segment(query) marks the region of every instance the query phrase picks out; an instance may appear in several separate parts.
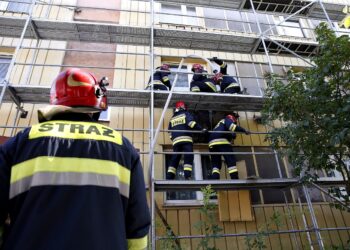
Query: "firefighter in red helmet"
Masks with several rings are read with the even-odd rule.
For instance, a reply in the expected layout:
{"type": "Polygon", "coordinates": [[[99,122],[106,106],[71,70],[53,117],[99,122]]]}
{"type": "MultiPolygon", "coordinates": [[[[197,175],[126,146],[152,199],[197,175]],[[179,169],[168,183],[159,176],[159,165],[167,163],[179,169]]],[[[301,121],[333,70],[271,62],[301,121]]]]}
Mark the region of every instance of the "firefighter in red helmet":
{"type": "Polygon", "coordinates": [[[90,73],[77,69],[69,69],[60,73],[53,82],[50,95],[50,105],[39,111],[40,123],[23,130],[0,147],[0,227],[3,227],[5,219],[9,214],[10,224],[6,231],[1,249],[25,249],[29,250],[46,249],[63,249],[67,250],[86,249],[96,250],[105,249],[143,249],[147,247],[147,236],[150,224],[149,210],[147,205],[143,172],[138,153],[127,139],[113,129],[95,122],[99,113],[107,108],[106,89],[107,79],[103,78],[99,81],[90,73]]]}
{"type": "Polygon", "coordinates": [[[217,91],[216,85],[220,84],[220,83],[222,79],[222,74],[220,73],[216,73],[213,77],[209,78],[208,79],[207,71],[205,71],[202,65],[197,63],[192,65],[192,71],[194,74],[192,80],[190,84],[190,90],[193,92],[207,92],[216,93],[217,91]]]}
{"type": "MultiPolygon", "coordinates": [[[[182,155],[181,152],[192,153],[193,151],[193,144],[192,133],[188,130],[202,130],[202,132],[206,133],[206,129],[202,129],[202,128],[194,119],[191,113],[188,112],[184,102],[179,100],[175,105],[175,111],[173,117],[170,119],[168,129],[171,133],[170,137],[172,141],[173,147],[173,152],[179,152],[179,154],[174,154],[171,159],[169,165],[167,169],[166,178],[169,179],[174,179],[176,175],[177,169],[182,155]]],[[[186,179],[191,179],[192,171],[194,156],[193,154],[184,154],[184,174],[186,179]]]]}
{"type": "MultiPolygon", "coordinates": [[[[234,113],[232,114],[228,114],[225,118],[220,120],[214,128],[212,133],[210,133],[209,138],[209,151],[214,153],[223,152],[233,152],[231,142],[236,137],[235,132],[242,132],[248,135],[250,132],[242,127],[237,125],[237,121],[239,117],[238,113],[234,113]],[[226,133],[230,131],[232,133],[226,133]]],[[[228,170],[231,179],[238,179],[238,170],[236,166],[236,160],[235,155],[223,154],[228,170]]],[[[210,156],[212,169],[211,178],[214,179],[220,179],[221,161],[221,154],[213,154],[210,156]]]]}
{"type": "Polygon", "coordinates": [[[169,78],[167,77],[171,74],[170,69],[170,65],[168,64],[164,64],[159,67],[156,68],[156,72],[153,75],[153,84],[151,81],[151,76],[150,78],[147,86],[146,89],[151,89],[152,85],[154,90],[162,90],[169,91],[171,88],[171,82],[169,78]]]}
{"type": "Polygon", "coordinates": [[[239,83],[231,76],[227,75],[227,63],[222,60],[217,58],[218,57],[214,57],[213,60],[214,62],[220,66],[220,72],[222,79],[220,82],[220,89],[222,93],[227,93],[236,94],[241,93],[241,89],[239,83]]]}

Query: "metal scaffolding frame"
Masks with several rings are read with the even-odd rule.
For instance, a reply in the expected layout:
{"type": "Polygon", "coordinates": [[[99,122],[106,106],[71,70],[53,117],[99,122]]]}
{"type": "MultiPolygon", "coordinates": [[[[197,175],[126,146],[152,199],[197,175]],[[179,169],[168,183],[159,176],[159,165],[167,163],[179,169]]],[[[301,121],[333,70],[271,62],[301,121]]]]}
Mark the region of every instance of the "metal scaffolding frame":
{"type": "MultiPolygon", "coordinates": [[[[133,69],[117,67],[97,67],[81,66],[85,68],[93,68],[144,71],[148,71],[153,82],[154,64],[155,56],[179,57],[171,55],[155,55],[155,46],[166,46],[176,48],[180,47],[205,50],[219,50],[229,52],[246,52],[252,54],[259,51],[264,52],[271,72],[273,68],[269,49],[272,43],[283,50],[310,64],[310,60],[306,59],[296,50],[292,50],[289,46],[294,41],[267,35],[269,31],[283,24],[290,19],[297,17],[315,18],[325,20],[334,28],[332,20],[339,20],[343,5],[339,4],[323,3],[323,0],[308,0],[302,6],[293,4],[301,1],[281,1],[281,3],[271,3],[261,0],[241,0],[227,1],[180,0],[176,1],[150,0],[150,11],[137,11],[120,9],[120,11],[144,13],[150,15],[150,26],[145,28],[86,22],[41,20],[41,18],[33,18],[32,14],[36,5],[54,6],[76,10],[77,6],[48,3],[33,0],[28,12],[23,13],[26,17],[0,17],[0,36],[15,36],[19,34],[19,39],[7,73],[1,86],[0,103],[11,101],[16,104],[17,110],[12,126],[0,126],[2,128],[16,129],[24,127],[16,126],[16,122],[20,117],[24,117],[26,112],[23,107],[23,103],[47,103],[49,95],[49,87],[35,86],[26,85],[35,66],[69,67],[78,65],[52,65],[35,63],[39,50],[49,50],[106,53],[149,56],[150,64],[150,69],[133,69]],[[199,6],[213,8],[220,8],[228,10],[250,11],[254,13],[259,34],[253,35],[240,34],[230,35],[218,33],[203,35],[204,31],[192,31],[162,28],[155,25],[155,15],[167,13],[155,12],[155,2],[179,5],[199,6]],[[39,48],[39,41],[43,39],[62,40],[60,37],[63,32],[68,32],[69,36],[62,39],[71,41],[119,43],[149,46],[149,53],[139,53],[75,49],[39,48]],[[277,14],[286,16],[284,20],[263,31],[257,13],[277,14]],[[10,80],[11,73],[16,65],[29,66],[25,79],[25,83],[18,85],[11,85],[10,80]],[[30,63],[22,63],[16,62],[20,49],[34,49],[34,54],[30,63]],[[208,46],[193,46],[196,36],[201,36],[201,43],[210,42],[219,39],[221,42],[208,46]],[[36,39],[36,46],[22,46],[25,38],[36,39]],[[234,42],[242,44],[242,39],[249,44],[248,49],[243,46],[235,46],[234,42]],[[111,39],[119,33],[125,35],[126,39],[111,39]],[[88,32],[94,35],[94,40],[86,39],[88,32]],[[164,39],[174,39],[175,43],[166,43],[164,39]],[[2,27],[11,27],[5,29],[1,31],[2,27]],[[191,43],[183,43],[184,39],[191,43]],[[102,34],[102,39],[96,38],[102,34]]],[[[210,184],[216,190],[262,189],[269,188],[280,189],[283,193],[287,209],[289,209],[285,190],[301,186],[308,206],[313,226],[310,229],[304,219],[305,229],[297,231],[292,224],[292,230],[271,232],[271,234],[287,234],[300,232],[315,233],[319,249],[325,249],[320,231],[345,230],[350,230],[350,227],[332,228],[319,228],[309,193],[308,184],[321,192],[328,193],[319,186],[344,186],[344,181],[340,179],[321,178],[314,183],[303,183],[300,178],[283,178],[278,158],[277,153],[241,152],[232,154],[273,154],[275,158],[280,178],[270,179],[223,181],[204,180],[200,181],[179,181],[159,180],[155,179],[154,156],[158,155],[175,154],[167,151],[157,152],[155,148],[159,133],[170,132],[161,128],[168,106],[174,104],[176,99],[182,99],[188,104],[189,108],[231,110],[234,104],[236,111],[261,111],[264,96],[215,94],[201,93],[186,93],[173,91],[179,74],[192,74],[192,72],[179,72],[186,57],[195,57],[183,55],[176,71],[172,89],[168,93],[153,90],[111,89],[109,99],[111,105],[150,108],[149,129],[117,129],[121,131],[140,131],[149,133],[149,151],[139,153],[149,155],[149,178],[152,224],[150,238],[152,250],[156,248],[156,240],[167,239],[156,235],[155,224],[156,212],[166,224],[154,199],[155,192],[163,192],[171,190],[197,190],[210,184]],[[158,124],[154,124],[154,108],[163,108],[158,124]]],[[[297,44],[309,43],[308,49],[311,55],[317,47],[317,43],[304,40],[298,40],[297,44]]],[[[215,237],[233,237],[254,235],[258,232],[215,235],[215,237]]],[[[180,236],[172,235],[179,245],[179,239],[202,238],[204,235],[180,236]]],[[[212,155],[217,153],[203,152],[194,152],[189,154],[212,155]]],[[[347,204],[334,197],[330,197],[343,206],[347,204]]],[[[197,57],[205,61],[210,65],[208,58],[197,57]]],[[[251,77],[235,75],[236,78],[247,78],[251,77]]],[[[117,9],[96,8],[100,10],[115,10],[117,9]]],[[[313,248],[310,236],[309,238],[311,250],[313,248]]],[[[5,0],[9,2],[26,3],[19,1],[13,1],[5,0]]],[[[252,132],[256,134],[265,134],[262,132],[252,132]]],[[[179,15],[181,16],[194,17],[189,15],[179,15]]],[[[301,202],[298,194],[299,206],[301,202]]],[[[258,82],[259,77],[254,76],[258,82]]]]}

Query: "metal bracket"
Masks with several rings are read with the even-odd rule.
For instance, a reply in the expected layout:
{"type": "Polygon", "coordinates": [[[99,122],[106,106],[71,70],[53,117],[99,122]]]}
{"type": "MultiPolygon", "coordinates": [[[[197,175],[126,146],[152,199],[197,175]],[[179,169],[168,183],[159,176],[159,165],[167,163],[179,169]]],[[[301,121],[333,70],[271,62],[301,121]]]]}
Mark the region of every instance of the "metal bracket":
{"type": "Polygon", "coordinates": [[[24,110],[23,104],[21,98],[18,96],[16,91],[14,87],[8,85],[7,90],[11,98],[16,105],[18,110],[21,112],[20,117],[21,118],[26,118],[28,114],[28,111],[24,110]]]}

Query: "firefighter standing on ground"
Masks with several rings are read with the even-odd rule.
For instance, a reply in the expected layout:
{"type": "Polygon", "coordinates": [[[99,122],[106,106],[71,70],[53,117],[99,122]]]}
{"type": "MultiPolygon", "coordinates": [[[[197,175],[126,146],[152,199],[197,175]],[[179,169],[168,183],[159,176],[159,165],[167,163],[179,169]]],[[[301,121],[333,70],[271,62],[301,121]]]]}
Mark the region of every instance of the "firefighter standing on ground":
{"type": "MultiPolygon", "coordinates": [[[[185,130],[183,131],[172,131],[170,137],[173,143],[173,152],[184,152],[189,153],[193,152],[193,143],[192,134],[189,130],[201,130],[205,133],[207,129],[202,129],[202,127],[195,121],[193,117],[190,113],[186,111],[186,107],[184,101],[177,101],[174,114],[169,123],[168,130],[185,130]]],[[[166,178],[169,179],[174,179],[176,175],[176,171],[181,158],[182,154],[173,154],[167,171],[166,178]]],[[[186,179],[190,178],[192,174],[193,161],[194,157],[193,154],[184,154],[184,174],[186,179]]]]}
{"type": "Polygon", "coordinates": [[[195,92],[203,92],[216,93],[217,91],[216,85],[218,85],[222,79],[222,74],[219,73],[214,75],[212,78],[208,78],[207,71],[205,71],[202,65],[198,64],[193,64],[192,68],[192,72],[194,72],[194,74],[192,80],[190,84],[190,91],[195,92]]]}
{"type": "MultiPolygon", "coordinates": [[[[220,120],[213,130],[214,133],[209,133],[209,151],[217,153],[218,152],[233,152],[231,142],[235,137],[235,131],[239,132],[243,132],[248,135],[250,132],[241,127],[237,125],[238,114],[228,114],[224,119],[220,120]],[[229,131],[233,133],[227,133],[226,131],[229,131]]],[[[238,170],[236,166],[236,160],[235,155],[223,154],[228,170],[231,179],[238,179],[238,170]]],[[[211,155],[210,154],[212,171],[211,176],[212,179],[220,179],[221,159],[221,155],[215,154],[211,155]]]]}
{"type": "Polygon", "coordinates": [[[162,90],[169,91],[171,88],[171,83],[168,77],[171,73],[170,71],[170,67],[168,64],[164,64],[161,66],[156,68],[156,72],[153,75],[153,85],[151,82],[151,76],[150,78],[147,87],[145,88],[151,90],[152,84],[154,90],[162,90]]]}
{"type": "Polygon", "coordinates": [[[241,92],[241,90],[240,86],[235,79],[231,76],[227,75],[227,63],[222,60],[219,59],[215,57],[213,59],[215,63],[219,65],[220,67],[220,72],[222,75],[222,79],[220,82],[220,88],[222,93],[229,93],[236,94],[241,92]]]}
{"type": "Polygon", "coordinates": [[[129,141],[111,128],[96,123],[100,111],[107,109],[105,81],[97,82],[95,76],[77,69],[70,69],[60,73],[54,82],[51,91],[50,106],[39,111],[39,123],[20,132],[0,147],[0,227],[4,226],[5,219],[9,216],[10,224],[5,233],[2,249],[35,250],[45,249],[56,250],[72,250],[85,249],[89,250],[144,249],[147,245],[147,236],[150,224],[149,210],[146,200],[144,177],[138,154],[129,141]]]}

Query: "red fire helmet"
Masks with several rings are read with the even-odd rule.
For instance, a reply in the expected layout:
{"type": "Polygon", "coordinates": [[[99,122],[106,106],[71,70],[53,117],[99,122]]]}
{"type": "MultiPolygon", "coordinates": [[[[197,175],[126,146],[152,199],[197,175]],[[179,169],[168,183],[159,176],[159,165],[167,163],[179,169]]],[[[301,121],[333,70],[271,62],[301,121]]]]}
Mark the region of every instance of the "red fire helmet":
{"type": "Polygon", "coordinates": [[[196,63],[192,65],[192,72],[195,72],[199,70],[203,70],[204,69],[202,65],[197,63],[196,63]]]}
{"type": "Polygon", "coordinates": [[[177,101],[175,105],[175,108],[178,109],[182,109],[186,110],[186,106],[184,102],[182,101],[177,101]]]}
{"type": "Polygon", "coordinates": [[[59,74],[54,81],[51,88],[50,95],[50,104],[55,105],[62,105],[72,107],[90,107],[94,108],[98,110],[107,110],[107,98],[105,94],[106,90],[105,86],[108,84],[101,83],[104,81],[98,83],[95,76],[91,73],[85,72],[80,69],[76,68],[72,68],[64,71],[59,74]]]}
{"type": "Polygon", "coordinates": [[[231,120],[235,123],[237,123],[237,117],[231,114],[229,114],[225,117],[231,120]]]}

